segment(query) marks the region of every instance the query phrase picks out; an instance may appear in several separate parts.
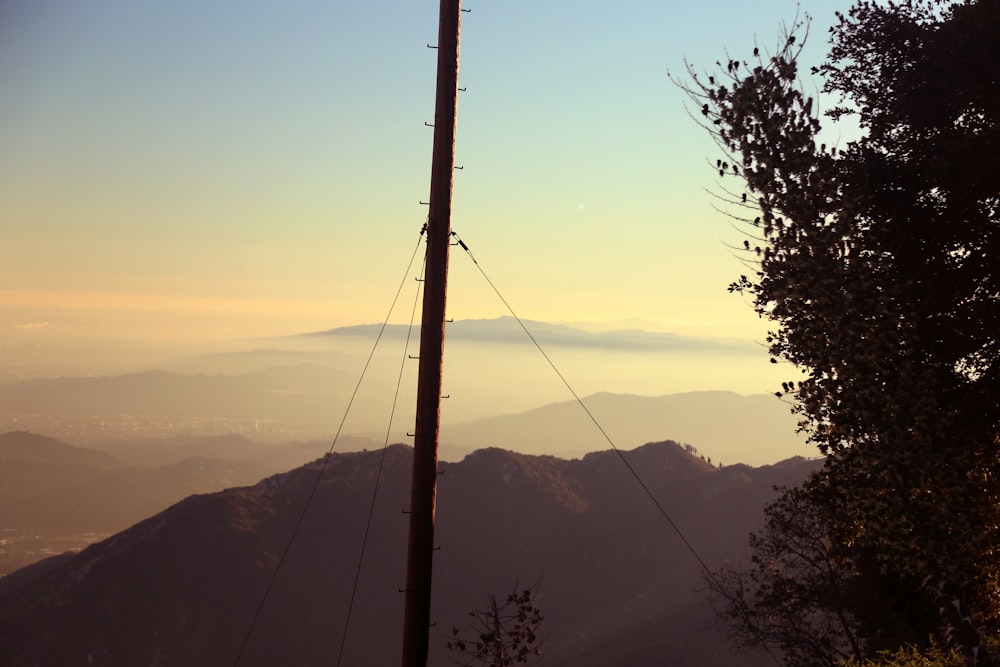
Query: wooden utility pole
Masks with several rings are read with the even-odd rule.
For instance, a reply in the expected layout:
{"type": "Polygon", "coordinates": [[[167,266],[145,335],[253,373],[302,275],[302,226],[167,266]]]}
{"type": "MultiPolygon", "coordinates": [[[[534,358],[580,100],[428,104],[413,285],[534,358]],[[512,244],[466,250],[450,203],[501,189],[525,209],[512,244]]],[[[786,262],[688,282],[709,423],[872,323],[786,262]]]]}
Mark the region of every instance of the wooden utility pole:
{"type": "Polygon", "coordinates": [[[457,109],[459,47],[461,0],[440,0],[437,75],[433,147],[422,318],[410,515],[402,661],[403,667],[426,667],[428,657],[437,470],[448,262],[451,237],[451,215],[457,109]]]}

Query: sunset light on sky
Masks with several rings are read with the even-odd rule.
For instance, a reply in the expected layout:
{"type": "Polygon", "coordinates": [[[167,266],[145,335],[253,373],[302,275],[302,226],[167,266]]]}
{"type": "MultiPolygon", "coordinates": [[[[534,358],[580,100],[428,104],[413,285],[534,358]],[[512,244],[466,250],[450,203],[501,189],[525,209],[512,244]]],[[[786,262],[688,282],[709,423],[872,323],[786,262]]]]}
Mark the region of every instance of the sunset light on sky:
{"type": "MultiPolygon", "coordinates": [[[[382,320],[419,237],[429,183],[435,66],[437,4],[423,0],[242,2],[219,1],[45,0],[2,4],[0,22],[0,335],[9,341],[65,337],[128,339],[216,339],[290,334],[382,320]]],[[[743,237],[713,206],[715,147],[684,111],[684,94],[668,81],[667,70],[681,75],[684,57],[705,68],[723,57],[773,45],[798,11],[795,0],[607,3],[470,0],[463,18],[457,154],[453,227],[521,317],[554,322],[619,322],[641,317],[665,331],[700,336],[762,339],[766,328],[744,300],[725,289],[745,269],[732,249],[743,237]]],[[[496,317],[507,313],[467,256],[453,251],[449,315],[458,319],[496,317]]],[[[815,7],[805,62],[818,62],[825,49],[826,29],[842,2],[815,7]]]]}

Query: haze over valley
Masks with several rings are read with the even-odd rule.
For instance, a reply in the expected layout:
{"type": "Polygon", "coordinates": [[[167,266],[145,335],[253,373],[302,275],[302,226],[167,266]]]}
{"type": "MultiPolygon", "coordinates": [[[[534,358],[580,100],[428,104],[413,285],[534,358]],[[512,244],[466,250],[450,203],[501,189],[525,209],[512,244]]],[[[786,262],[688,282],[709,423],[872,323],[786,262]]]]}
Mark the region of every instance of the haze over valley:
{"type": "MultiPolygon", "coordinates": [[[[118,373],[100,373],[100,355],[89,357],[92,372],[79,375],[23,377],[0,384],[0,575],[38,560],[106,538],[192,494],[246,485],[310,462],[328,452],[346,410],[348,417],[333,449],[338,452],[381,449],[385,443],[411,442],[418,332],[401,325],[362,325],[265,340],[216,343],[211,352],[164,357],[157,365],[118,373]],[[381,338],[362,380],[361,373],[381,332],[381,338]]],[[[666,439],[684,443],[706,463],[768,465],[792,457],[811,455],[786,404],[769,394],[710,390],[714,383],[726,388],[727,368],[762,366],[759,346],[632,329],[597,330],[525,321],[534,343],[513,318],[451,322],[446,350],[441,459],[455,463],[483,447],[571,459],[615,447],[626,449],[666,439]],[[581,407],[551,366],[556,366],[582,399],[581,407]],[[705,390],[669,393],[670,388],[692,387],[703,381],[705,390]]],[[[25,374],[28,364],[7,369],[8,376],[25,374]]]]}
{"type": "MultiPolygon", "coordinates": [[[[631,446],[668,437],[693,444],[715,460],[759,464],[811,453],[797,434],[788,406],[765,391],[781,383],[759,345],[631,329],[595,332],[571,326],[525,322],[538,347],[512,317],[489,320],[456,321],[448,326],[444,375],[442,444],[464,453],[483,446],[498,446],[527,453],[578,456],[608,444],[558,374],[562,375],[616,444],[631,446]],[[746,381],[748,368],[769,371],[758,381],[746,381]]],[[[376,349],[380,325],[366,325],[259,341],[233,342],[229,350],[163,359],[156,365],[116,374],[97,371],[75,376],[25,378],[0,384],[0,430],[28,430],[85,444],[118,439],[237,433],[264,442],[332,438],[346,414],[342,435],[382,442],[409,442],[405,433],[412,431],[419,332],[402,325],[387,326],[376,349]]]]}

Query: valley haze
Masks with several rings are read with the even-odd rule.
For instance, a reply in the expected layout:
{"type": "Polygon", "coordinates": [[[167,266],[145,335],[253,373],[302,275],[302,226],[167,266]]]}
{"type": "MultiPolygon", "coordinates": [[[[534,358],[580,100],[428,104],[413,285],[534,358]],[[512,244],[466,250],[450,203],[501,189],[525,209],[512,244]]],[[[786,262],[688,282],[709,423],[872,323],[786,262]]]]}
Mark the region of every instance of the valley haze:
{"type": "MultiPolygon", "coordinates": [[[[635,328],[606,330],[530,321],[501,318],[449,322],[446,334],[441,439],[444,450],[459,455],[489,445],[527,453],[574,457],[610,445],[586,413],[589,409],[616,446],[629,447],[666,438],[692,444],[704,454],[727,463],[768,464],[796,455],[813,456],[787,406],[770,392],[790,375],[788,367],[768,363],[765,349],[756,342],[687,336],[635,328]],[[579,395],[587,411],[575,402],[579,395]]],[[[152,348],[128,367],[108,365],[100,354],[83,355],[76,373],[57,373],[23,355],[0,369],[0,430],[28,430],[84,443],[117,438],[236,433],[267,442],[331,438],[347,413],[342,434],[372,442],[408,442],[413,423],[419,329],[397,324],[369,324],[267,339],[212,344],[207,353],[174,355],[152,348]]]]}
{"type": "MultiPolygon", "coordinates": [[[[277,615],[307,607],[325,620],[314,629],[324,636],[343,619],[315,599],[339,599],[371,483],[382,476],[379,449],[387,465],[364,604],[350,648],[358,665],[382,664],[399,649],[375,638],[400,619],[396,578],[401,574],[411,454],[404,445],[413,426],[419,330],[395,324],[354,326],[253,341],[216,342],[208,351],[131,348],[132,362],[108,367],[98,354],[81,357],[86,373],[53,373],[26,360],[5,367],[0,397],[0,627],[0,662],[19,665],[39,654],[57,663],[103,649],[106,665],[128,665],[176,653],[190,665],[213,664],[232,651],[233,628],[244,627],[245,601],[232,591],[257,590],[309,481],[332,445],[336,446],[303,547],[280,589],[277,615]],[[47,608],[47,590],[62,591],[62,612],[47,608]],[[33,641],[40,633],[64,638],[48,648],[33,641]],[[198,633],[185,625],[197,616],[198,633]]],[[[485,595],[524,580],[544,579],[543,601],[553,634],[545,649],[551,665],[652,664],[667,653],[710,667],[733,663],[721,631],[707,628],[712,613],[697,585],[698,567],[653,511],[611,448],[622,451],[689,530],[712,564],[745,557],[745,540],[778,483],[795,483],[816,465],[788,405],[766,391],[778,376],[760,345],[631,328],[607,330],[526,321],[504,318],[450,322],[446,337],[440,459],[444,470],[439,532],[450,546],[439,554],[438,614],[458,620],[485,595]],[[602,581],[595,589],[577,585],[583,578],[602,581]]],[[[257,636],[249,664],[268,664],[273,647],[257,636]]],[[[291,637],[299,632],[265,615],[266,637],[291,637]]],[[[312,639],[289,649],[305,656],[326,646],[312,639]]],[[[767,661],[756,654],[743,661],[755,667],[767,661]]]]}

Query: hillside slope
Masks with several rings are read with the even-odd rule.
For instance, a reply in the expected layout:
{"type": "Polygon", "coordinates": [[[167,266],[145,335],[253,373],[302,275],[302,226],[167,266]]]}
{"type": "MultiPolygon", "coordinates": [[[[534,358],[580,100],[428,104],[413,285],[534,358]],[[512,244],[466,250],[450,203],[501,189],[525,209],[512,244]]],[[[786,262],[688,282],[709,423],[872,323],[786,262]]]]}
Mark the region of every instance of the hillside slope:
{"type": "MultiPolygon", "coordinates": [[[[215,666],[234,663],[277,562],[285,558],[238,665],[329,664],[338,655],[368,509],[373,506],[373,519],[344,650],[344,664],[381,666],[399,661],[407,523],[411,450],[399,444],[381,452],[338,454],[243,488],[192,497],[72,557],[0,579],[0,663],[11,667],[52,664],[215,666]],[[287,554],[284,548],[314,487],[316,494],[287,554]],[[372,493],[381,463],[380,493],[372,506],[372,493]]],[[[483,606],[487,595],[540,581],[538,603],[545,613],[545,664],[554,667],[610,665],[729,665],[734,661],[718,631],[707,627],[711,615],[701,592],[700,567],[614,452],[598,452],[574,461],[487,448],[443,468],[439,486],[435,573],[431,664],[446,664],[450,659],[443,647],[446,631],[467,621],[467,611],[483,606]]],[[[646,444],[625,456],[710,567],[745,554],[746,534],[755,527],[774,484],[797,483],[815,463],[795,461],[776,466],[715,468],[673,443],[646,444]]],[[[751,656],[742,656],[740,665],[767,664],[751,656]]]]}

